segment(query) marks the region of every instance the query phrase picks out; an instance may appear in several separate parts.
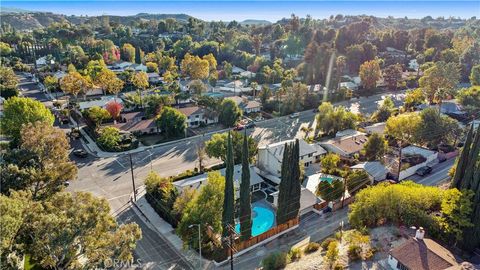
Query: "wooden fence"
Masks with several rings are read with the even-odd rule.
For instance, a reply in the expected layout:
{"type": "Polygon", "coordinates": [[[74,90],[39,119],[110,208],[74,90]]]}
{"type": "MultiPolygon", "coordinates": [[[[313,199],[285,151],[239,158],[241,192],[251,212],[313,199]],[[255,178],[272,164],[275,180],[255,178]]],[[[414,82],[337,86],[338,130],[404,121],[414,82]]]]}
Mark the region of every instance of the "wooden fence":
{"type": "Polygon", "coordinates": [[[299,217],[290,220],[285,223],[278,225],[259,235],[252,237],[248,240],[244,241],[242,241],[238,238],[236,239],[235,244],[235,248],[237,252],[252,246],[282,232],[299,224],[299,217]]]}

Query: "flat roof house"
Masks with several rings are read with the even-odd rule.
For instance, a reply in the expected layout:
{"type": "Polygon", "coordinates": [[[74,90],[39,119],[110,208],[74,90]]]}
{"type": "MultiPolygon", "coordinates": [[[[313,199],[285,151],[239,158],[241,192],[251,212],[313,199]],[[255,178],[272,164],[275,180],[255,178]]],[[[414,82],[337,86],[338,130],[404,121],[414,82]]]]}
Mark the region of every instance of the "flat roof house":
{"type": "Polygon", "coordinates": [[[335,153],[345,158],[351,158],[354,154],[358,153],[362,150],[364,145],[367,141],[366,134],[361,132],[356,131],[347,135],[339,134],[336,138],[325,141],[319,144],[327,150],[327,151],[335,153]]]}
{"type": "Polygon", "coordinates": [[[402,270],[447,270],[462,269],[459,263],[455,257],[450,251],[431,239],[424,238],[424,232],[422,228],[418,229],[415,237],[408,240],[404,243],[396,247],[391,250],[388,259],[388,264],[391,269],[402,270]]]}
{"type": "MultiPolygon", "coordinates": [[[[256,166],[257,166],[261,175],[275,183],[279,184],[281,175],[281,164],[282,164],[284,148],[286,143],[291,143],[296,141],[293,139],[258,147],[258,150],[256,166]]],[[[305,167],[309,167],[313,162],[319,162],[321,155],[323,155],[327,152],[320,145],[316,144],[309,144],[302,139],[299,139],[300,161],[303,162],[305,167]]]]}

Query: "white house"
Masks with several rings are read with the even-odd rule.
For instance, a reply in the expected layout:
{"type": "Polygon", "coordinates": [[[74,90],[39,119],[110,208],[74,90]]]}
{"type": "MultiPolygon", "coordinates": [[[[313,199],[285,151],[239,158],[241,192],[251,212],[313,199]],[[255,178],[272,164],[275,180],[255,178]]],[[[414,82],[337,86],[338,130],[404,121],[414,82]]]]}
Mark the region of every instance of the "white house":
{"type": "MultiPolygon", "coordinates": [[[[285,144],[296,142],[292,139],[268,145],[258,147],[257,161],[256,165],[261,175],[275,183],[279,184],[281,180],[281,166],[283,158],[285,144]]],[[[309,167],[313,163],[319,161],[321,156],[327,152],[319,144],[309,144],[302,139],[299,139],[299,144],[300,160],[304,165],[305,167],[309,167]]]]}
{"type": "Polygon", "coordinates": [[[381,162],[377,161],[371,161],[367,162],[363,162],[350,167],[353,170],[362,170],[366,172],[369,176],[372,184],[375,180],[377,182],[385,180],[387,176],[388,170],[381,162]]]}
{"type": "Polygon", "coordinates": [[[227,98],[230,99],[234,101],[241,110],[242,108],[243,113],[246,114],[258,112],[262,111],[261,110],[261,103],[257,101],[253,100],[249,100],[247,97],[232,96],[227,98]]]}
{"type": "Polygon", "coordinates": [[[108,102],[115,101],[123,105],[123,102],[120,98],[116,98],[115,96],[103,96],[98,99],[86,101],[81,101],[78,103],[80,111],[81,110],[88,109],[92,107],[96,106],[104,108],[108,102]]]}
{"type": "Polygon", "coordinates": [[[358,85],[352,82],[341,82],[340,84],[340,88],[346,88],[350,90],[354,91],[358,90],[358,85]]]}
{"type": "Polygon", "coordinates": [[[411,69],[417,71],[419,68],[420,67],[416,59],[411,59],[409,62],[408,66],[410,70],[411,69]]]}
{"type": "Polygon", "coordinates": [[[319,144],[327,150],[327,151],[335,153],[345,158],[350,158],[357,153],[358,153],[363,149],[363,145],[367,142],[367,138],[365,133],[360,132],[356,131],[353,133],[349,132],[346,135],[345,131],[341,131],[343,132],[338,133],[336,138],[325,141],[319,144]]]}
{"type": "Polygon", "coordinates": [[[206,125],[219,122],[218,121],[218,116],[213,112],[212,112],[205,108],[197,106],[189,106],[191,107],[178,108],[179,111],[184,114],[187,118],[186,123],[187,123],[187,127],[197,127],[201,125],[202,123],[206,125]]]}
{"type": "Polygon", "coordinates": [[[335,180],[345,181],[342,177],[331,175],[322,173],[318,173],[308,176],[307,179],[304,181],[303,185],[306,189],[310,190],[313,194],[316,194],[317,188],[320,182],[323,181],[327,181],[330,183],[335,180]]]}
{"type": "MultiPolygon", "coordinates": [[[[203,173],[203,174],[173,182],[174,186],[180,194],[184,189],[189,188],[199,189],[203,184],[207,183],[207,179],[208,173],[203,173]]],[[[250,188],[252,192],[260,190],[263,180],[255,171],[253,166],[250,166],[249,171],[250,169],[250,188]]],[[[236,191],[237,199],[239,194],[239,189],[241,182],[241,176],[242,166],[239,164],[234,166],[234,187],[236,191]]],[[[225,177],[225,168],[218,170],[225,177]]]]}
{"type": "Polygon", "coordinates": [[[384,122],[379,122],[381,123],[376,123],[372,125],[368,126],[364,128],[367,133],[371,135],[371,134],[376,133],[383,135],[385,131],[386,125],[386,123],[384,122]]]}
{"type": "MultiPolygon", "coordinates": [[[[314,205],[315,205],[321,202],[321,201],[316,195],[306,188],[302,187],[301,190],[300,201],[299,216],[301,216],[312,211],[314,211],[314,205]]],[[[279,191],[274,192],[270,195],[273,197],[273,204],[277,209],[278,205],[278,199],[279,191]]]]}
{"type": "Polygon", "coordinates": [[[245,72],[245,70],[239,67],[235,66],[233,66],[232,69],[232,74],[242,74],[240,73],[245,72]]]}
{"type": "Polygon", "coordinates": [[[147,73],[149,83],[153,83],[153,84],[157,83],[161,81],[161,78],[159,74],[155,72],[150,72],[152,73],[147,73]]]}
{"type": "Polygon", "coordinates": [[[36,60],[35,62],[37,66],[45,66],[47,61],[46,56],[42,56],[44,57],[41,57],[37,59],[36,60]]]}
{"type": "Polygon", "coordinates": [[[421,227],[417,231],[415,237],[408,240],[402,244],[390,250],[389,256],[387,262],[389,269],[400,270],[444,270],[465,269],[460,266],[459,261],[450,251],[431,239],[424,238],[425,231],[421,227]]]}

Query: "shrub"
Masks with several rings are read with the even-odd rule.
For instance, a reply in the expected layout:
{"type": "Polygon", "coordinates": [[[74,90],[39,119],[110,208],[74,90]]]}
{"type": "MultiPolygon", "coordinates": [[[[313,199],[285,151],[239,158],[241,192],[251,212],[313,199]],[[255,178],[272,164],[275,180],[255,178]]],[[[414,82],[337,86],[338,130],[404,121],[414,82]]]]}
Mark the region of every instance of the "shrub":
{"type": "Polygon", "coordinates": [[[312,253],[315,252],[320,248],[320,244],[315,242],[310,242],[305,249],[304,252],[308,254],[308,253],[312,253]]]}
{"type": "Polygon", "coordinates": [[[302,256],[303,254],[301,249],[299,248],[292,248],[288,253],[288,257],[287,261],[289,261],[290,262],[299,260],[302,256]]]}
{"type": "Polygon", "coordinates": [[[321,243],[321,246],[324,251],[325,250],[326,250],[331,242],[338,241],[334,238],[329,238],[331,237],[327,238],[321,243]]]}
{"type": "Polygon", "coordinates": [[[334,265],[333,269],[336,270],[342,270],[346,268],[341,264],[338,264],[338,263],[334,265]]]}
{"type": "Polygon", "coordinates": [[[288,263],[287,258],[287,254],[284,252],[275,252],[266,257],[262,260],[261,264],[264,270],[275,270],[284,268],[287,264],[288,263]]]}
{"type": "Polygon", "coordinates": [[[332,263],[336,261],[339,255],[338,241],[333,241],[329,243],[326,254],[325,253],[326,260],[327,260],[332,263]]]}
{"type": "Polygon", "coordinates": [[[353,261],[361,259],[362,248],[358,245],[354,244],[350,244],[348,248],[348,257],[353,261]]]}

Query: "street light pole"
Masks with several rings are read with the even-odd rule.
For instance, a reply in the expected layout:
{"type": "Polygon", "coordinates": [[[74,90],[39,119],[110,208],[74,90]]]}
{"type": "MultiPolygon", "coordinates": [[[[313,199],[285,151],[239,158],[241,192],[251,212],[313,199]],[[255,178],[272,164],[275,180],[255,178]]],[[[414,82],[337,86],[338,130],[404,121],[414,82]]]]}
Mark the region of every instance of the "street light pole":
{"type": "Polygon", "coordinates": [[[193,228],[194,226],[198,226],[198,234],[199,250],[199,263],[200,267],[199,269],[203,268],[202,267],[202,263],[201,246],[201,225],[199,224],[193,224],[188,226],[190,227],[188,228],[193,228]]]}
{"type": "Polygon", "coordinates": [[[136,195],[135,178],[133,169],[133,165],[132,156],[130,152],[129,155],[130,165],[132,181],[133,189],[134,201],[136,201],[137,200],[136,195]]]}

